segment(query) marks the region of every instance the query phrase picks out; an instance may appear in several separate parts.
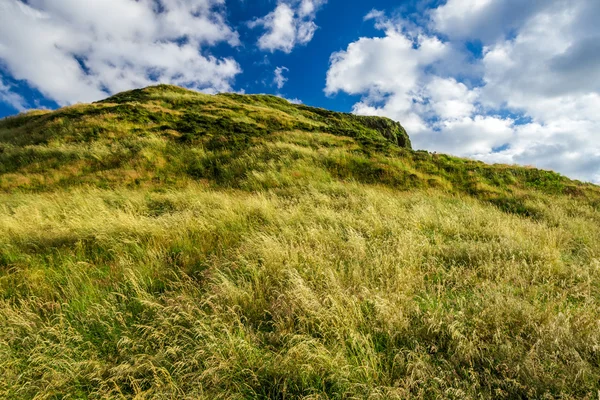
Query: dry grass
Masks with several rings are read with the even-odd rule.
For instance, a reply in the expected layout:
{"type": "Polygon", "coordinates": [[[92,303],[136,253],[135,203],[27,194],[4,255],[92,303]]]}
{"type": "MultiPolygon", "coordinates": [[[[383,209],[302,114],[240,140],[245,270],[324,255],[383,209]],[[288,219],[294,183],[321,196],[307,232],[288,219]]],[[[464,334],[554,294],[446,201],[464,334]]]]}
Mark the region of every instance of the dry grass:
{"type": "Polygon", "coordinates": [[[289,195],[210,190],[198,185],[163,193],[142,191],[83,189],[64,194],[6,195],[0,201],[1,294],[0,317],[0,398],[427,398],[532,397],[595,398],[599,386],[600,334],[600,219],[595,211],[566,202],[552,205],[546,212],[554,217],[553,224],[512,216],[477,201],[433,191],[401,193],[382,187],[338,183],[289,195]]]}

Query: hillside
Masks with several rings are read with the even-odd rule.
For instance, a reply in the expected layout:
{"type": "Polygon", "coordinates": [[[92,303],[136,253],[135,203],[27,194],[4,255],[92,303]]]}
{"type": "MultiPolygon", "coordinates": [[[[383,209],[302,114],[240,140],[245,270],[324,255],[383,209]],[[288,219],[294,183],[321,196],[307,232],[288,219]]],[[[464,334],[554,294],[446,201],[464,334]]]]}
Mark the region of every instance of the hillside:
{"type": "Polygon", "coordinates": [[[517,166],[495,165],[412,149],[410,139],[400,124],[385,118],[356,116],[293,104],[274,96],[225,94],[211,96],[164,85],[122,93],[96,103],[77,105],[54,111],[33,111],[0,121],[0,399],[226,399],[597,398],[600,387],[600,187],[575,181],[553,172],[517,166]]]}

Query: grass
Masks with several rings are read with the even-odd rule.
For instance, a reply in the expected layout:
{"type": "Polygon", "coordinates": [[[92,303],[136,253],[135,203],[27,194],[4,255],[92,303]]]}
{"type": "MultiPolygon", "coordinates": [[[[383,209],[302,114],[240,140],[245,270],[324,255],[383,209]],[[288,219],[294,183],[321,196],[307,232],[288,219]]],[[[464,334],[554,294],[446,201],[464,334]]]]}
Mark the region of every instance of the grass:
{"type": "Polygon", "coordinates": [[[164,86],[120,94],[106,102],[18,116],[0,122],[0,399],[224,399],[597,398],[600,384],[600,189],[548,171],[483,163],[410,150],[386,131],[392,122],[360,118],[297,106],[269,96],[205,95],[164,86]],[[189,114],[204,116],[182,129],[189,114]],[[202,125],[202,118],[224,119],[219,123],[202,125]]]}

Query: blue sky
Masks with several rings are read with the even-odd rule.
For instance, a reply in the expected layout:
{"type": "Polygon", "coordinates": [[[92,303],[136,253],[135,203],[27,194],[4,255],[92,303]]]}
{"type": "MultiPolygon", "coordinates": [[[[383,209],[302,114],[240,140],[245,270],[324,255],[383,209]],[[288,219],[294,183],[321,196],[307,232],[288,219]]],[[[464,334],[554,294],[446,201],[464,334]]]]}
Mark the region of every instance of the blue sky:
{"type": "Polygon", "coordinates": [[[351,0],[0,0],[0,118],[33,108],[51,108],[103,98],[114,92],[165,82],[213,93],[227,91],[274,94],[310,105],[359,114],[386,116],[401,122],[408,130],[416,147],[494,162],[525,164],[558,171],[578,179],[600,182],[600,31],[600,3],[596,0],[373,0],[368,2],[351,0]]]}
{"type": "Polygon", "coordinates": [[[386,9],[393,13],[402,13],[408,16],[416,12],[418,2],[393,0],[355,1],[329,0],[317,14],[316,22],[319,28],[315,32],[313,39],[305,45],[296,46],[290,54],[282,51],[263,52],[255,44],[263,32],[258,29],[249,29],[245,23],[259,16],[266,15],[274,9],[276,2],[266,0],[248,1],[230,2],[232,11],[231,16],[232,20],[239,21],[238,30],[245,45],[237,57],[243,65],[244,73],[237,80],[235,90],[243,90],[248,93],[268,93],[279,94],[291,99],[299,99],[307,104],[339,111],[350,112],[357,96],[340,95],[336,96],[326,96],[323,90],[328,69],[330,56],[335,52],[345,49],[347,45],[362,36],[372,36],[380,34],[373,24],[362,19],[373,9],[386,9]],[[273,84],[273,69],[280,66],[288,68],[284,75],[288,79],[284,87],[279,90],[273,84]]]}
{"type": "MultiPolygon", "coordinates": [[[[304,103],[340,111],[350,112],[356,96],[326,96],[323,91],[331,54],[344,49],[348,44],[362,36],[371,36],[379,34],[372,23],[363,21],[363,17],[374,8],[385,9],[395,12],[401,12],[408,16],[416,12],[419,2],[413,1],[376,0],[371,2],[331,0],[317,12],[317,21],[336,21],[332,24],[319,24],[312,40],[305,45],[296,46],[292,52],[288,53],[281,51],[263,51],[256,46],[258,39],[264,32],[259,29],[250,29],[247,24],[258,17],[267,15],[276,8],[277,2],[272,0],[237,0],[226,2],[226,15],[230,26],[234,27],[240,36],[240,46],[233,47],[227,44],[221,44],[207,50],[217,57],[234,57],[244,71],[237,75],[232,85],[232,90],[250,93],[268,93],[282,95],[291,99],[301,99],[304,103]],[[287,80],[284,88],[279,89],[273,84],[274,70],[277,66],[289,68],[284,74],[287,80]]],[[[36,108],[38,101],[41,107],[57,108],[58,104],[31,87],[25,82],[15,81],[8,70],[4,67],[0,72],[3,81],[13,86],[13,90],[25,97],[30,105],[36,108]]],[[[0,117],[15,114],[19,110],[5,102],[0,104],[0,117]]]]}

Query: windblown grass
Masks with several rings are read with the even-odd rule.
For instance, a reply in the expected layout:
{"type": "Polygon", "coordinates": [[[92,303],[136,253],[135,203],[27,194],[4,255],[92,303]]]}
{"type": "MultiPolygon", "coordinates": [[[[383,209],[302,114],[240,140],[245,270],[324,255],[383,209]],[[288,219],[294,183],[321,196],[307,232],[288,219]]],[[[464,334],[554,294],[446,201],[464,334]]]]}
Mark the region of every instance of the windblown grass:
{"type": "MultiPolygon", "coordinates": [[[[237,144],[199,134],[191,142],[180,141],[184,132],[155,133],[150,123],[136,134],[116,113],[115,127],[88,141],[82,132],[94,125],[88,114],[76,128],[68,117],[61,124],[72,136],[36,130],[43,139],[28,137],[24,125],[1,121],[0,184],[4,191],[0,196],[0,398],[15,399],[276,399],[533,398],[597,398],[600,382],[600,195],[597,187],[572,181],[551,172],[481,163],[404,149],[337,133],[278,130],[261,136],[245,135],[237,144]]],[[[154,107],[183,104],[195,95],[173,89],[162,93],[154,107]]],[[[109,103],[151,101],[129,91],[109,103]]],[[[269,97],[259,98],[265,108],[288,107],[269,97]]],[[[232,96],[239,102],[258,100],[232,96]]],[[[31,118],[49,118],[42,113],[31,118]]]]}

